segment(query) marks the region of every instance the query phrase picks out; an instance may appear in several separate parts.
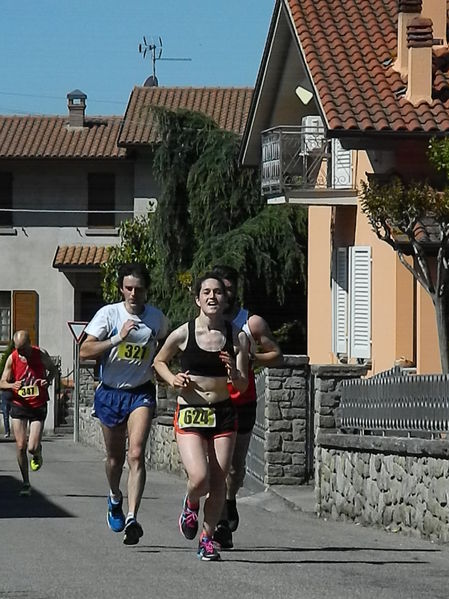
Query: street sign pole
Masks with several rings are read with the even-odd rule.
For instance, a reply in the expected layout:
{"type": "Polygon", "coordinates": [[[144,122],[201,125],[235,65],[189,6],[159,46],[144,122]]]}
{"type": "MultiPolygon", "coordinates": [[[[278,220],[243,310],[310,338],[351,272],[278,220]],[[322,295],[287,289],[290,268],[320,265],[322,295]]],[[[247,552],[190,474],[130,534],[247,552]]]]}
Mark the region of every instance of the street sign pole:
{"type": "Polygon", "coordinates": [[[88,322],[77,322],[75,321],[67,323],[74,338],[73,354],[74,358],[73,379],[74,377],[74,395],[73,399],[74,403],[74,422],[73,439],[74,443],[79,443],[79,426],[80,420],[79,416],[80,396],[80,344],[84,334],[84,330],[88,322]]]}
{"type": "Polygon", "coordinates": [[[74,422],[73,441],[78,444],[79,440],[79,395],[80,391],[79,380],[80,379],[79,374],[79,347],[80,347],[78,343],[74,343],[74,422]]]}

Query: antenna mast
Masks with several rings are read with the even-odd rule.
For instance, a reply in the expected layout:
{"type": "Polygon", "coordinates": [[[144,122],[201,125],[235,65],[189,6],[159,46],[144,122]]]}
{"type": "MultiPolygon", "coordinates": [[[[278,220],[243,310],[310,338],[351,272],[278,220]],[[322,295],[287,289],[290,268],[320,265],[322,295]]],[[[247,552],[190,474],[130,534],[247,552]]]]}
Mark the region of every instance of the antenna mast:
{"type": "Polygon", "coordinates": [[[157,42],[152,38],[147,42],[146,36],[143,36],[143,43],[139,43],[138,49],[140,54],[142,54],[145,60],[147,54],[150,55],[152,63],[152,76],[146,80],[151,80],[151,86],[158,86],[158,81],[156,75],[156,61],[160,60],[169,61],[191,61],[191,58],[182,58],[162,57],[163,46],[161,37],[159,35],[157,42]]]}

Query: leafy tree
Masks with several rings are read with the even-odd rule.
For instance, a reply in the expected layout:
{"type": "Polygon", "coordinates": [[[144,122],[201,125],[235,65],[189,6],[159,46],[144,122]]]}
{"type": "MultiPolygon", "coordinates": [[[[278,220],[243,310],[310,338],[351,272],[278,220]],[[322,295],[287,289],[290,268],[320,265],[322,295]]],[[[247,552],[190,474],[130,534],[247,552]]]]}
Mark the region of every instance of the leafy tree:
{"type": "MultiPolygon", "coordinates": [[[[412,182],[406,183],[395,177],[390,183],[382,184],[376,183],[362,184],[362,208],[378,238],[389,244],[396,252],[400,261],[430,295],[435,308],[442,372],[449,373],[449,189],[445,183],[442,190],[425,182],[412,182]]],[[[445,140],[438,141],[432,140],[429,149],[429,158],[434,167],[448,178],[449,174],[449,142],[445,140]]]]}
{"type": "Polygon", "coordinates": [[[227,264],[238,269],[242,276],[241,300],[252,310],[265,316],[273,327],[283,327],[284,351],[305,351],[305,255],[307,223],[305,210],[298,207],[268,207],[261,196],[258,174],[254,169],[240,169],[238,162],[240,139],[237,135],[220,129],[211,119],[198,113],[182,110],[173,112],[154,107],[153,112],[158,124],[160,141],[154,147],[153,172],[160,186],[157,211],[147,223],[128,223],[121,228],[121,245],[110,250],[110,258],[105,267],[105,299],[111,301],[116,267],[124,258],[141,259],[149,266],[152,281],[150,295],[152,301],[167,313],[174,327],[196,313],[191,296],[192,281],[202,272],[217,263],[227,264]]]}
{"type": "Polygon", "coordinates": [[[109,252],[108,261],[102,265],[103,278],[102,285],[103,298],[110,303],[119,301],[121,297],[117,284],[118,268],[122,263],[139,262],[146,264],[150,272],[155,267],[156,255],[152,230],[153,213],[147,216],[121,222],[119,230],[120,242],[117,246],[109,247],[109,252]]]}

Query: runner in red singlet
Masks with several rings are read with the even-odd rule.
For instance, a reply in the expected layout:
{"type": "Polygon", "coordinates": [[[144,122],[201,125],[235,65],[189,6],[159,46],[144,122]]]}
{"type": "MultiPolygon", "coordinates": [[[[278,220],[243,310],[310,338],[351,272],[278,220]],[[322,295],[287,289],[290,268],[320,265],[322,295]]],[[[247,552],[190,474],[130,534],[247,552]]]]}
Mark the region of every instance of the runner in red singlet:
{"type": "Polygon", "coordinates": [[[32,346],[28,331],[20,330],[15,333],[13,337],[15,348],[7,360],[0,382],[0,389],[12,391],[11,406],[11,415],[17,450],[17,458],[23,481],[23,485],[20,493],[23,497],[30,495],[31,491],[28,468],[27,449],[31,456],[30,466],[33,471],[39,470],[43,463],[41,443],[45,419],[47,414],[48,386],[59,371],[46,351],[36,346],[32,346]],[[28,428],[29,423],[29,437],[27,442],[28,428]]]}

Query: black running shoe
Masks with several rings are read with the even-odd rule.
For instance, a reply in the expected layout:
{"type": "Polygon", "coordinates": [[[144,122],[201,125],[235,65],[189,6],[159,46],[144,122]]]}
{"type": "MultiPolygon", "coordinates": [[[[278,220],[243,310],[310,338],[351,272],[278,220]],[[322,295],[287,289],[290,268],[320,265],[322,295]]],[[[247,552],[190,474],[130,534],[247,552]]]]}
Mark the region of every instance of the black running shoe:
{"type": "Polygon", "coordinates": [[[217,524],[213,537],[213,541],[219,545],[221,549],[232,549],[233,547],[232,533],[226,521],[222,521],[217,524]]]}
{"type": "Polygon", "coordinates": [[[237,530],[239,523],[239,516],[236,505],[236,499],[232,500],[226,500],[227,517],[229,528],[231,532],[235,532],[237,530]]]}
{"type": "Polygon", "coordinates": [[[134,545],[138,543],[140,539],[143,535],[143,530],[140,524],[136,520],[135,518],[130,518],[127,522],[124,529],[124,534],[123,543],[126,545],[134,545]]]}

